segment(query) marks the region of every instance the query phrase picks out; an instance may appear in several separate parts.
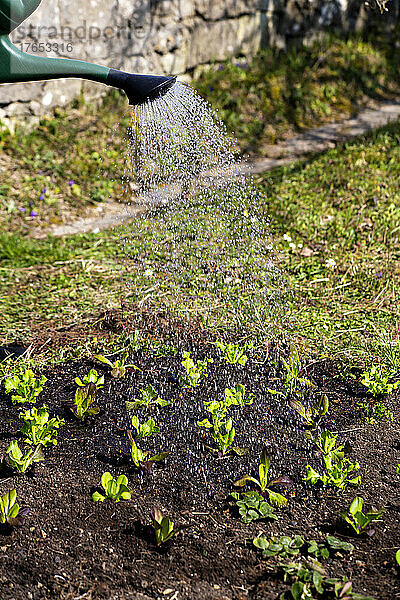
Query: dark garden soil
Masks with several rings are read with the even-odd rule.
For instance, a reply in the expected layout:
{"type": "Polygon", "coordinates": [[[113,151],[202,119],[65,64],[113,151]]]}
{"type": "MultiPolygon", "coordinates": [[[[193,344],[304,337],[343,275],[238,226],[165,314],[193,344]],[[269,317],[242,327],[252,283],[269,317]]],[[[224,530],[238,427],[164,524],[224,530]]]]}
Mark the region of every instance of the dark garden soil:
{"type": "MultiPolygon", "coordinates": [[[[361,489],[312,488],[302,482],[307,462],[318,468],[321,461],[304,435],[299,416],[276,396],[270,395],[265,388],[276,386],[278,373],[259,355],[252,355],[245,367],[224,363],[215,348],[189,336],[183,339],[177,355],[157,357],[147,352],[132,353],[131,359],[142,371],[130,370],[124,379],[115,379],[96,361],[75,361],[43,371],[48,379],[41,397],[48,404],[50,413],[64,417],[67,423],[59,431],[57,447],[44,449],[45,460],[37,464],[34,474],[17,475],[3,470],[0,482],[0,494],[16,487],[19,500],[31,508],[23,525],[11,531],[3,527],[0,537],[0,600],[167,599],[277,599],[288,587],[279,574],[276,559],[263,559],[260,551],[252,546],[252,538],[261,533],[269,535],[300,534],[323,542],[328,532],[355,545],[353,553],[338,553],[323,562],[331,577],[347,576],[353,583],[353,590],[381,600],[400,598],[399,573],[393,556],[400,545],[399,521],[399,479],[394,467],[400,462],[399,412],[395,395],[386,402],[395,415],[393,423],[363,424],[356,402],[367,394],[354,381],[340,378],[337,365],[328,361],[315,363],[306,369],[307,376],[329,397],[330,408],[324,424],[329,429],[340,432],[340,443],[347,442],[348,458],[360,461],[361,489]],[[245,526],[227,499],[235,480],[249,472],[256,474],[259,456],[264,444],[269,448],[272,476],[289,475],[295,483],[286,493],[290,499],[286,507],[276,509],[278,521],[257,521],[245,526]],[[201,401],[213,399],[238,382],[257,397],[251,407],[232,407],[238,446],[249,447],[248,455],[218,458],[204,447],[214,443],[195,423],[206,416],[201,401]],[[141,421],[153,416],[162,432],[137,443],[146,450],[171,452],[164,464],[150,474],[138,473],[130,464],[127,434],[131,416],[124,404],[151,383],[164,399],[176,399],[172,407],[135,411],[141,421]],[[92,366],[105,373],[106,383],[95,401],[101,412],[81,423],[76,421],[64,403],[74,396],[76,376],[84,376],[92,366]],[[355,537],[341,524],[338,514],[359,494],[370,504],[387,509],[373,537],[355,537]],[[191,350],[193,358],[214,357],[208,377],[195,391],[182,391],[177,382],[184,350],[191,350]],[[104,471],[127,475],[132,492],[131,501],[94,503],[91,497],[104,471]],[[150,523],[150,510],[156,505],[177,524],[187,526],[171,543],[157,549],[150,523]]],[[[18,412],[2,389],[0,397],[0,450],[5,452],[10,441],[18,437],[18,412]]]]}

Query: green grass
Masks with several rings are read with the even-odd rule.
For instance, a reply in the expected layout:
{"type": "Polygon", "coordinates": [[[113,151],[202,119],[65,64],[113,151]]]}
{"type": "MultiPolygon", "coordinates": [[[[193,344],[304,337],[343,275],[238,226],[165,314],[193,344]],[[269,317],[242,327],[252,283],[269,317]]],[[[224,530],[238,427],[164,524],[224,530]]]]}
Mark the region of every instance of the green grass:
{"type": "Polygon", "coordinates": [[[388,33],[370,42],[354,36],[345,41],[334,37],[325,37],[308,46],[296,47],[284,52],[265,50],[261,52],[252,60],[236,59],[213,65],[202,73],[196,82],[197,90],[218,109],[220,117],[229,131],[233,131],[243,149],[258,154],[263,153],[263,146],[295,132],[354,113],[368,100],[383,100],[399,93],[400,85],[399,75],[400,51],[394,44],[396,32],[392,39],[388,33]]]}
{"type": "Polygon", "coordinates": [[[398,327],[400,279],[400,125],[396,124],[306,161],[283,168],[257,180],[258,193],[208,195],[153,211],[123,229],[61,239],[31,241],[18,235],[0,235],[0,329],[3,341],[24,337],[29,340],[35,331],[94,321],[106,307],[119,307],[122,300],[152,314],[159,310],[175,314],[190,322],[199,318],[211,332],[234,337],[248,334],[263,340],[280,331],[270,316],[281,319],[282,327],[314,356],[339,356],[359,365],[387,359],[389,350],[400,363],[398,327]],[[270,229],[275,239],[277,262],[283,273],[283,281],[268,270],[263,259],[270,229]],[[274,303],[283,285],[291,289],[281,306],[274,303]],[[329,259],[335,261],[335,267],[328,266],[329,259]]]}

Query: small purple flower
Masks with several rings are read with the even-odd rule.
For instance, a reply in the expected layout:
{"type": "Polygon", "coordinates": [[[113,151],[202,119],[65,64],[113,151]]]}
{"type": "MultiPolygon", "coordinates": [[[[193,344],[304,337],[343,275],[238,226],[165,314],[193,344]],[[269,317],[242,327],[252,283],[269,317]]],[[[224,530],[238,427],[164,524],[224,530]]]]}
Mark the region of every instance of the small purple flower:
{"type": "Polygon", "coordinates": [[[44,194],[47,192],[47,188],[45,187],[43,188],[41,193],[44,194]]]}
{"type": "Polygon", "coordinates": [[[39,198],[40,200],[44,200],[45,199],[45,195],[42,193],[39,198]]]}
{"type": "Polygon", "coordinates": [[[211,93],[214,89],[214,87],[210,85],[209,88],[209,90],[211,93]]]}
{"type": "Polygon", "coordinates": [[[28,204],[31,209],[33,206],[33,202],[30,201],[28,204]]]}
{"type": "Polygon", "coordinates": [[[223,70],[223,65],[219,65],[218,68],[219,71],[223,70]]]}
{"type": "Polygon", "coordinates": [[[20,207],[19,210],[21,212],[26,212],[26,208],[24,207],[20,207]]]}
{"type": "Polygon", "coordinates": [[[34,217],[38,216],[38,213],[37,212],[32,210],[30,213],[30,217],[34,217]]]}
{"type": "Polygon", "coordinates": [[[70,179],[68,183],[68,184],[71,188],[75,183],[76,182],[72,179],[70,179]]]}
{"type": "Polygon", "coordinates": [[[381,281],[382,276],[381,272],[379,271],[376,275],[379,281],[380,279],[381,281]]]}

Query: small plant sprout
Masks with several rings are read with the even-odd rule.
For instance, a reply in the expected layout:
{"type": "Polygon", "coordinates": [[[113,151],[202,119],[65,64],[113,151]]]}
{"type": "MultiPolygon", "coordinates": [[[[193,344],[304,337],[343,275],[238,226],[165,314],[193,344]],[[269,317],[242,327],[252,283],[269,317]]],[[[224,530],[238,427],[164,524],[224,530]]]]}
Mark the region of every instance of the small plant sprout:
{"type": "Polygon", "coordinates": [[[15,375],[4,380],[4,384],[6,393],[16,392],[11,397],[12,404],[20,404],[28,402],[31,403],[36,403],[36,399],[42,391],[47,378],[44,376],[37,378],[31,369],[25,369],[21,376],[15,375]]]}
{"type": "Polygon", "coordinates": [[[380,420],[384,419],[389,422],[393,421],[394,417],[393,413],[389,410],[387,408],[383,402],[378,400],[370,402],[359,402],[357,406],[363,411],[363,419],[366,423],[373,424],[380,420]]]}
{"type": "Polygon", "coordinates": [[[183,528],[181,527],[175,527],[173,522],[167,517],[156,507],[154,507],[151,512],[152,520],[152,526],[154,530],[155,534],[156,540],[157,545],[161,545],[167,542],[177,535],[183,528]]]}
{"type": "Polygon", "coordinates": [[[343,445],[336,447],[337,436],[328,431],[323,431],[320,437],[312,439],[322,453],[322,458],[324,465],[325,473],[321,474],[319,473],[309,465],[306,465],[306,475],[303,480],[313,485],[320,481],[324,486],[329,485],[344,490],[349,484],[358,486],[362,483],[360,476],[353,477],[352,474],[360,468],[359,462],[352,463],[344,456],[343,445]]]}
{"type": "Polygon", "coordinates": [[[24,454],[19,447],[17,441],[13,440],[10,444],[6,452],[9,463],[11,467],[19,473],[25,472],[36,462],[44,460],[41,450],[40,445],[30,449],[24,454]]]}
{"type": "Polygon", "coordinates": [[[78,377],[75,378],[75,383],[80,387],[84,387],[91,383],[93,383],[96,387],[96,389],[100,389],[104,384],[104,376],[99,376],[98,372],[94,369],[91,369],[88,374],[81,379],[78,377]]]}
{"type": "Polygon", "coordinates": [[[118,503],[121,500],[127,500],[131,499],[131,492],[128,486],[128,480],[125,475],[121,475],[115,480],[109,472],[104,472],[101,478],[101,484],[105,492],[105,496],[96,491],[91,495],[94,502],[100,501],[102,502],[107,499],[111,499],[118,503]]]}
{"type": "Polygon", "coordinates": [[[65,424],[64,420],[57,417],[49,419],[49,414],[47,410],[47,406],[43,405],[41,408],[37,409],[33,407],[20,414],[19,418],[24,421],[23,425],[21,426],[20,430],[25,436],[24,442],[36,446],[40,444],[44,446],[57,445],[57,431],[59,427],[65,424]]]}
{"type": "Polygon", "coordinates": [[[141,425],[137,416],[133,416],[131,421],[133,429],[136,429],[137,434],[136,435],[137,438],[140,439],[151,436],[153,433],[157,433],[160,431],[160,427],[155,425],[155,421],[151,418],[141,425]]]}
{"type": "Polygon", "coordinates": [[[370,536],[374,535],[375,530],[371,523],[379,521],[383,515],[384,509],[378,510],[372,507],[364,513],[363,511],[364,501],[362,497],[356,497],[352,502],[347,512],[343,510],[340,514],[344,521],[348,523],[358,535],[365,533],[370,536]]]}
{"type": "Polygon", "coordinates": [[[145,390],[140,390],[142,395],[142,399],[133,398],[135,400],[126,402],[126,409],[131,410],[142,407],[150,408],[154,406],[166,407],[172,404],[173,400],[170,401],[164,400],[160,397],[154,387],[150,384],[145,390]]]}
{"type": "Polygon", "coordinates": [[[270,502],[276,506],[284,506],[287,502],[287,498],[280,494],[271,490],[270,488],[278,485],[291,486],[293,483],[289,477],[285,476],[281,476],[275,479],[271,480],[268,479],[268,474],[270,466],[270,458],[265,447],[262,451],[258,470],[259,472],[259,480],[249,475],[246,475],[234,483],[235,486],[242,487],[249,483],[254,483],[264,492],[268,493],[270,502]]]}
{"type": "Polygon", "coordinates": [[[24,517],[30,512],[28,507],[21,508],[17,502],[17,494],[15,489],[14,489],[0,497],[0,523],[3,524],[7,523],[11,526],[22,524],[24,517]]]}
{"type": "Polygon", "coordinates": [[[246,351],[250,351],[254,348],[254,344],[251,342],[247,343],[242,346],[238,344],[231,343],[225,344],[221,341],[216,341],[214,344],[220,351],[227,363],[232,364],[239,364],[244,367],[247,362],[248,358],[245,354],[246,351]]]}
{"type": "Polygon", "coordinates": [[[127,431],[127,432],[131,448],[131,455],[132,461],[135,467],[144,471],[150,472],[155,463],[163,461],[171,452],[164,452],[151,456],[151,451],[144,451],[138,448],[132,435],[131,429],[127,431]]]}
{"type": "Polygon", "coordinates": [[[400,387],[400,379],[393,383],[389,383],[389,379],[393,378],[393,373],[387,371],[383,365],[377,364],[362,373],[360,382],[374,397],[391,393],[400,387]]]}
{"type": "Polygon", "coordinates": [[[179,376],[179,383],[182,388],[187,389],[199,386],[202,380],[208,376],[207,367],[209,363],[213,363],[213,359],[207,357],[203,360],[199,360],[195,363],[191,357],[189,352],[183,352],[183,356],[184,360],[181,363],[184,368],[185,372],[179,376]]]}
{"type": "Polygon", "coordinates": [[[313,405],[306,409],[303,404],[299,401],[294,399],[290,400],[290,405],[303,419],[305,423],[305,427],[308,429],[313,430],[317,428],[321,420],[326,414],[328,410],[329,406],[329,402],[327,397],[325,394],[321,394],[315,401],[313,405]]]}
{"type": "Polygon", "coordinates": [[[283,391],[267,388],[268,392],[274,395],[278,395],[288,399],[292,397],[296,393],[304,397],[313,385],[309,378],[299,377],[303,369],[302,367],[297,348],[293,348],[290,353],[288,362],[282,356],[281,360],[286,372],[283,384],[283,391]]]}
{"type": "Polygon", "coordinates": [[[264,536],[253,539],[253,545],[263,551],[263,557],[269,557],[278,556],[281,558],[288,558],[299,554],[303,547],[307,545],[306,553],[314,555],[314,557],[329,558],[330,554],[330,550],[337,551],[343,551],[350,552],[354,550],[354,546],[348,542],[344,542],[328,534],[326,538],[327,543],[317,543],[315,540],[307,541],[301,536],[297,535],[292,538],[288,536],[282,536],[279,538],[273,537],[269,539],[264,536]]]}
{"type": "Polygon", "coordinates": [[[104,356],[99,354],[100,355],[95,355],[95,358],[104,364],[111,368],[111,374],[113,378],[123,378],[126,374],[127,368],[136,370],[141,371],[136,365],[132,364],[126,364],[128,353],[125,353],[121,359],[114,362],[112,362],[104,356]]]}
{"type": "Polygon", "coordinates": [[[74,401],[71,407],[70,405],[71,410],[77,419],[82,420],[88,416],[97,414],[100,408],[91,406],[95,400],[97,391],[94,383],[90,383],[84,387],[79,387],[76,389],[74,401]]]}
{"type": "Polygon", "coordinates": [[[395,555],[395,559],[398,565],[400,566],[400,549],[398,550],[397,551],[395,555]]]}
{"type": "Polygon", "coordinates": [[[245,392],[245,388],[242,384],[238,384],[233,388],[226,388],[224,392],[225,402],[228,407],[234,405],[243,407],[252,404],[255,398],[254,394],[249,394],[246,396],[245,392]]]}
{"type": "Polygon", "coordinates": [[[241,494],[234,492],[229,495],[235,502],[239,512],[239,514],[243,522],[247,524],[255,520],[268,519],[276,520],[278,517],[274,512],[274,508],[267,502],[263,496],[256,491],[250,491],[241,494]]]}
{"type": "Polygon", "coordinates": [[[197,422],[197,425],[210,431],[211,435],[218,447],[219,451],[222,455],[227,455],[230,451],[234,451],[237,454],[243,454],[247,451],[233,446],[235,435],[235,430],[232,418],[226,418],[227,405],[226,405],[225,401],[212,401],[210,402],[204,403],[205,408],[211,415],[211,422],[208,418],[197,422]]]}

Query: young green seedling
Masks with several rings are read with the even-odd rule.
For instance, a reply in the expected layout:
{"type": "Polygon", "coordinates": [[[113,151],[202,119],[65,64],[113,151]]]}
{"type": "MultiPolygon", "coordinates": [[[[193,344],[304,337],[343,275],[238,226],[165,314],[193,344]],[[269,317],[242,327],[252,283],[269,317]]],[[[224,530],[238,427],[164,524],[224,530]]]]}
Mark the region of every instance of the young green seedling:
{"type": "Polygon", "coordinates": [[[242,384],[238,384],[233,388],[226,388],[224,392],[225,403],[227,407],[233,405],[242,407],[247,405],[251,405],[255,398],[254,394],[248,394],[246,397],[245,388],[242,384]]]}
{"type": "Polygon", "coordinates": [[[299,401],[291,399],[289,403],[291,407],[302,417],[305,422],[305,425],[307,429],[313,430],[317,428],[320,422],[323,417],[327,412],[329,407],[329,402],[327,397],[324,393],[317,398],[312,406],[306,409],[303,404],[299,401]]]}
{"type": "Polygon", "coordinates": [[[269,519],[275,520],[279,518],[274,512],[274,508],[266,502],[265,498],[256,491],[250,491],[241,494],[234,492],[229,495],[234,499],[240,515],[243,522],[247,524],[254,520],[269,519]]]}
{"type": "Polygon", "coordinates": [[[400,387],[400,379],[393,383],[389,383],[389,380],[394,376],[391,372],[386,371],[383,365],[378,364],[373,366],[362,374],[360,381],[374,397],[385,394],[389,394],[391,393],[400,387]]]}
{"type": "Polygon", "coordinates": [[[143,406],[147,408],[151,408],[154,406],[166,407],[172,404],[174,400],[168,401],[161,398],[158,394],[154,387],[150,384],[145,390],[140,390],[142,395],[142,399],[135,398],[134,401],[126,401],[126,409],[129,410],[135,409],[143,406]]]}
{"type": "Polygon", "coordinates": [[[137,432],[136,438],[140,439],[151,436],[153,433],[157,433],[160,431],[160,427],[155,425],[155,421],[151,418],[141,425],[137,416],[133,416],[131,422],[132,422],[132,426],[137,432]]]}
{"type": "Polygon", "coordinates": [[[58,417],[49,419],[49,414],[47,410],[47,406],[43,405],[41,408],[37,409],[33,407],[20,414],[19,418],[25,422],[21,427],[20,430],[25,436],[24,442],[35,446],[40,444],[44,446],[57,445],[57,431],[59,427],[65,424],[64,420],[58,417]]]}
{"type": "Polygon", "coordinates": [[[104,472],[101,478],[101,484],[105,492],[105,496],[96,491],[91,495],[94,502],[100,501],[102,502],[108,498],[118,502],[121,500],[127,500],[131,499],[131,492],[128,486],[128,480],[125,475],[121,475],[115,480],[109,472],[104,472]]]}
{"type": "Polygon", "coordinates": [[[252,342],[244,344],[243,346],[236,344],[231,343],[225,344],[221,341],[217,341],[213,344],[219,349],[227,363],[232,364],[239,364],[244,367],[247,362],[248,358],[245,354],[245,352],[254,348],[254,344],[252,342]]]}
{"type": "Polygon", "coordinates": [[[12,404],[19,404],[28,402],[31,403],[36,403],[36,399],[42,391],[47,378],[44,376],[37,378],[31,369],[25,369],[21,377],[15,375],[4,380],[4,384],[6,393],[16,392],[11,397],[12,404]]]}
{"type": "Polygon", "coordinates": [[[9,463],[11,467],[20,473],[26,472],[34,463],[44,460],[43,456],[41,452],[40,445],[36,446],[35,449],[31,448],[24,455],[18,445],[17,441],[13,440],[10,444],[6,452],[9,463]]]}
{"type": "Polygon", "coordinates": [[[177,535],[183,528],[181,527],[175,527],[173,522],[167,517],[156,507],[154,507],[151,512],[152,520],[152,524],[155,534],[157,546],[163,544],[167,542],[177,535]]]}
{"type": "Polygon", "coordinates": [[[156,455],[150,456],[151,452],[142,450],[137,446],[130,430],[127,431],[127,432],[131,448],[131,455],[132,461],[135,467],[142,470],[146,471],[150,471],[154,465],[154,463],[163,461],[171,452],[163,452],[156,455]]]}
{"type": "Polygon", "coordinates": [[[213,359],[207,357],[203,360],[199,360],[195,363],[191,357],[189,352],[183,352],[183,356],[184,360],[181,363],[185,370],[184,374],[180,374],[179,379],[179,383],[182,388],[187,389],[191,387],[195,387],[199,386],[201,382],[204,378],[208,377],[207,369],[208,363],[213,363],[213,359]]]}
{"type": "Polygon", "coordinates": [[[259,480],[250,475],[246,475],[234,483],[235,486],[242,487],[250,482],[255,484],[264,492],[268,493],[270,502],[276,506],[282,506],[287,504],[287,498],[280,494],[270,489],[270,488],[278,485],[291,486],[293,483],[289,477],[285,476],[281,476],[275,479],[271,480],[268,479],[268,474],[270,467],[270,458],[266,448],[264,447],[261,454],[258,470],[259,474],[259,480]]]}
{"type": "Polygon", "coordinates": [[[343,452],[344,446],[341,445],[335,448],[337,436],[328,431],[323,431],[319,438],[313,438],[314,443],[321,450],[325,471],[322,475],[309,465],[306,465],[306,476],[302,479],[314,486],[318,481],[325,485],[330,485],[343,490],[349,485],[354,485],[358,486],[362,483],[360,476],[352,477],[351,474],[360,468],[359,462],[352,463],[345,457],[343,452]]]}
{"type": "Polygon", "coordinates": [[[74,381],[80,387],[84,387],[91,383],[93,383],[96,387],[96,389],[100,389],[104,384],[104,375],[100,376],[95,369],[91,369],[88,374],[88,375],[83,377],[83,379],[76,377],[74,381]]]}
{"type": "Polygon", "coordinates": [[[372,508],[364,513],[363,511],[364,501],[362,497],[356,497],[352,502],[348,511],[343,511],[340,513],[342,518],[351,526],[358,535],[365,533],[371,537],[375,532],[375,528],[371,525],[372,522],[380,520],[385,509],[377,510],[372,508]]]}
{"type": "Polygon", "coordinates": [[[21,524],[23,521],[25,516],[29,513],[29,507],[20,508],[16,500],[17,496],[16,490],[14,489],[4,495],[0,499],[0,523],[4,524],[7,523],[12,526],[14,525],[21,524]]]}
{"type": "MultiPolygon", "coordinates": [[[[211,422],[208,418],[197,422],[197,425],[210,431],[211,435],[218,447],[219,451],[222,455],[226,455],[231,451],[232,451],[239,455],[243,455],[247,450],[236,447],[233,446],[235,435],[235,430],[232,418],[226,418],[227,405],[226,405],[225,401],[213,401],[204,403],[205,408],[211,415],[211,422]]],[[[213,451],[212,447],[210,450],[213,451]]]]}
{"type": "Polygon", "coordinates": [[[77,419],[82,420],[88,416],[97,414],[99,411],[99,407],[93,407],[92,405],[95,400],[97,391],[94,383],[91,383],[84,387],[79,387],[76,389],[74,401],[73,405],[69,407],[77,419]]]}
{"type": "Polygon", "coordinates": [[[129,354],[125,353],[121,360],[117,360],[114,362],[112,362],[108,359],[102,355],[95,355],[95,358],[104,364],[105,364],[111,368],[111,374],[113,378],[123,378],[125,375],[128,368],[140,371],[142,370],[133,364],[128,364],[126,363],[128,355],[129,354]]]}
{"type": "Polygon", "coordinates": [[[318,543],[314,540],[307,542],[302,536],[296,535],[293,539],[288,536],[282,536],[279,538],[273,537],[269,539],[264,536],[253,539],[253,545],[263,551],[263,557],[269,557],[278,556],[281,558],[286,558],[297,555],[302,551],[307,544],[306,554],[312,554],[316,558],[329,558],[330,554],[330,550],[337,551],[345,551],[350,552],[354,550],[354,546],[348,542],[344,542],[332,536],[327,535],[327,544],[322,543],[318,543]]]}
{"type": "Polygon", "coordinates": [[[304,396],[313,385],[311,381],[307,378],[300,377],[302,367],[297,348],[293,348],[290,353],[288,362],[282,356],[281,360],[286,372],[283,387],[283,391],[267,388],[267,391],[272,394],[281,396],[287,399],[291,397],[295,392],[303,396],[304,396]],[[301,388],[305,388],[303,392],[301,388]]]}

